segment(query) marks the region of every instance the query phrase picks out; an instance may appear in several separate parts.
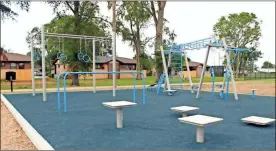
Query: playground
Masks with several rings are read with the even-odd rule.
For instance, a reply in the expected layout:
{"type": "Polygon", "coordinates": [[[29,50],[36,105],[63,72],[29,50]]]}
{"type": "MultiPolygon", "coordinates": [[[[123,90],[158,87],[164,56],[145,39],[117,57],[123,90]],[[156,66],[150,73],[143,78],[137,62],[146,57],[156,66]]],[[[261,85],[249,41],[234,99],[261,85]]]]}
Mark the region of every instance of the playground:
{"type": "MultiPolygon", "coordinates": [[[[183,148],[192,150],[213,149],[275,149],[275,133],[274,124],[267,126],[256,126],[243,123],[240,119],[252,115],[270,117],[275,114],[274,107],[274,103],[275,97],[256,96],[253,100],[250,95],[239,95],[240,99],[236,101],[230,96],[228,101],[220,100],[218,92],[214,101],[210,100],[211,92],[201,92],[201,99],[196,99],[195,95],[186,90],[176,93],[173,97],[165,94],[158,96],[153,92],[147,92],[147,101],[144,105],[141,99],[137,99],[137,105],[133,107],[124,109],[124,128],[120,129],[116,129],[115,111],[104,107],[101,102],[107,101],[128,100],[132,100],[131,90],[117,90],[117,97],[112,97],[112,91],[99,91],[94,94],[90,92],[67,92],[68,111],[65,113],[61,111],[57,110],[56,103],[57,93],[48,93],[48,102],[43,102],[41,93],[31,98],[29,94],[10,94],[4,95],[11,103],[41,135],[51,144],[54,149],[109,149],[113,150],[117,149],[122,150],[137,149],[141,150],[162,149],[167,149],[182,150],[183,148]],[[190,125],[180,123],[177,118],[181,117],[181,115],[170,110],[171,107],[185,105],[200,107],[198,111],[192,112],[189,114],[200,114],[223,118],[224,120],[220,123],[206,128],[205,143],[199,144],[195,142],[195,127],[190,125]]],[[[137,90],[137,98],[141,98],[142,94],[142,90],[137,90]]]]}
{"type": "MultiPolygon", "coordinates": [[[[165,2],[149,3],[133,3],[123,2],[118,11],[124,11],[137,8],[137,18],[151,16],[154,20],[156,31],[155,40],[147,37],[143,40],[143,23],[137,24],[137,19],[127,19],[135,14],[119,12],[116,18],[116,1],[112,2],[112,12],[111,33],[101,26],[96,31],[96,20],[84,20],[83,12],[90,18],[90,8],[98,5],[88,2],[77,2],[71,3],[67,2],[62,4],[69,6],[74,15],[71,25],[75,25],[71,32],[62,29],[66,27],[56,28],[54,23],[44,23],[28,34],[27,41],[30,50],[28,67],[31,71],[31,81],[20,81],[19,75],[14,71],[7,71],[1,85],[4,89],[1,93],[1,111],[4,121],[1,121],[1,141],[7,149],[70,150],[164,150],[253,150],[275,149],[275,79],[269,74],[264,76],[266,80],[254,81],[245,81],[252,78],[249,72],[257,78],[257,72],[261,73],[267,70],[257,70],[256,62],[262,55],[258,47],[258,41],[261,36],[257,22],[246,31],[254,31],[250,28],[256,29],[256,36],[250,41],[250,32],[242,36],[243,42],[237,41],[240,35],[232,37],[233,31],[243,32],[243,30],[233,30],[223,25],[233,23],[223,22],[214,26],[213,33],[197,39],[187,36],[189,40],[181,38],[181,42],[174,41],[177,35],[163,23],[165,2]],[[123,36],[122,42],[131,42],[135,56],[129,61],[120,61],[116,44],[117,35],[123,36]],[[147,56],[145,49],[150,41],[155,42],[153,54],[147,56]],[[191,60],[192,51],[198,51],[194,58],[202,61],[196,63],[191,60]],[[36,68],[41,68],[40,79],[35,76],[36,68]],[[123,23],[129,20],[131,30],[127,30],[123,23]],[[133,25],[139,26],[134,34],[133,25]],[[207,63],[214,59],[212,65],[207,63]],[[159,8],[155,10],[156,3],[159,8]],[[220,63],[217,67],[216,60],[220,63]],[[14,134],[20,135],[15,138],[14,134]],[[122,75],[127,75],[125,79],[122,75]],[[88,7],[89,3],[93,5],[88,7]]],[[[265,69],[271,69],[274,64],[264,61],[265,69]]],[[[241,16],[251,15],[242,12],[241,16]]],[[[18,68],[26,69],[21,64],[18,68]]],[[[14,63],[10,62],[10,70],[14,63]]]]}
{"type": "MultiPolygon", "coordinates": [[[[226,45],[225,40],[220,41],[213,37],[169,47],[164,53],[163,47],[160,47],[163,64],[163,71],[157,83],[147,85],[146,79],[143,72],[119,72],[115,70],[111,72],[99,72],[95,70],[79,72],[62,72],[56,79],[56,92],[46,92],[46,80],[45,73],[42,79],[42,93],[37,92],[34,77],[32,79],[32,93],[8,94],[1,95],[1,99],[13,114],[34,145],[39,149],[83,149],[126,150],[135,149],[139,150],[168,149],[178,150],[187,149],[196,150],[211,149],[275,149],[274,125],[275,119],[274,101],[276,96],[258,96],[259,89],[252,85],[247,88],[246,94],[240,94],[239,89],[244,87],[235,82],[231,65],[236,59],[229,56],[230,52],[238,54],[249,50],[245,48],[237,48],[226,45]],[[189,84],[184,88],[182,74],[178,75],[180,80],[177,85],[170,83],[174,80],[171,74],[174,54],[186,57],[186,50],[207,48],[205,60],[199,83],[191,78],[188,61],[186,61],[189,84]],[[219,47],[223,49],[227,60],[222,83],[217,83],[213,68],[207,71],[206,66],[211,47],[219,47]],[[93,74],[93,86],[87,91],[67,91],[67,75],[93,74]],[[113,74],[112,90],[97,89],[95,74],[113,74]],[[129,88],[122,90],[116,83],[115,74],[128,74],[132,76],[129,88]],[[204,84],[205,73],[212,77],[209,84],[204,84]],[[141,75],[140,86],[137,86],[137,75],[141,75]]],[[[57,57],[62,61],[67,56],[63,53],[59,53],[57,57]]],[[[44,35],[61,37],[65,35],[45,33],[44,35]]],[[[11,73],[10,79],[17,79],[11,73]]],[[[95,64],[95,58],[91,63],[95,64]]],[[[41,71],[45,72],[45,68],[41,71]]]]}

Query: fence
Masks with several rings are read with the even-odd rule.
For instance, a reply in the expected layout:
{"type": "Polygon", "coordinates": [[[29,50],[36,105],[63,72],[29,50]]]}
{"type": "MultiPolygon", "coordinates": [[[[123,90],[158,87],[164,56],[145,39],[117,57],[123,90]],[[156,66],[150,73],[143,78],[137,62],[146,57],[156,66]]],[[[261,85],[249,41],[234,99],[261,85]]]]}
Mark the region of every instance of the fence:
{"type": "Polygon", "coordinates": [[[274,79],[276,77],[275,74],[276,73],[261,72],[257,72],[253,73],[249,73],[246,75],[244,75],[244,80],[250,80],[265,79],[274,79]]]}

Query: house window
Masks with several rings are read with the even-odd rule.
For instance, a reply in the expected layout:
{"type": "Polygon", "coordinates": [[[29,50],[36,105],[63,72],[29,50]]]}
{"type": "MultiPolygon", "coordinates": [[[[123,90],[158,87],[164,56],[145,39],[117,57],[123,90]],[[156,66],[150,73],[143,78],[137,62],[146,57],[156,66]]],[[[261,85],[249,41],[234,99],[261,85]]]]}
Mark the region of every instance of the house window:
{"type": "Polygon", "coordinates": [[[134,65],[130,65],[128,66],[129,70],[136,70],[136,66],[134,65]]]}
{"type": "Polygon", "coordinates": [[[1,67],[5,67],[5,63],[3,61],[1,64],[1,67]]]}
{"type": "Polygon", "coordinates": [[[10,69],[17,69],[16,64],[17,63],[11,63],[10,65],[10,69]]]}
{"type": "Polygon", "coordinates": [[[25,69],[25,64],[23,63],[19,63],[19,69],[25,69]]]}
{"type": "Polygon", "coordinates": [[[103,64],[96,64],[96,69],[104,69],[104,68],[103,64]]]}
{"type": "Polygon", "coordinates": [[[120,65],[120,68],[123,69],[128,69],[127,65],[120,65]]]}

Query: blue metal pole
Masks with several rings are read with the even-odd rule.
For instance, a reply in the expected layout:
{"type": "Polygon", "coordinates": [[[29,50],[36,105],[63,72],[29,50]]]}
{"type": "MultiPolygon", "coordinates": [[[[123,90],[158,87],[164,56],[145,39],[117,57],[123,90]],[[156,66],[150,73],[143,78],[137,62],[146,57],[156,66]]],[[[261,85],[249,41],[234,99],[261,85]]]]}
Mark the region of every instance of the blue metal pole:
{"type": "Polygon", "coordinates": [[[252,99],[254,99],[255,91],[256,90],[252,90],[252,99]]]}
{"type": "Polygon", "coordinates": [[[210,73],[211,71],[212,81],[212,100],[214,100],[214,87],[215,77],[214,72],[212,67],[211,69],[210,73]]]}
{"type": "Polygon", "coordinates": [[[57,78],[57,97],[58,95],[57,103],[58,107],[57,107],[59,111],[60,109],[60,79],[59,81],[60,74],[57,78]]]}
{"type": "Polygon", "coordinates": [[[132,73],[133,77],[133,102],[136,102],[136,79],[134,73],[132,73]]]}
{"type": "Polygon", "coordinates": [[[61,75],[66,74],[64,72],[60,74],[59,74],[57,78],[57,91],[58,95],[57,93],[58,100],[57,98],[58,110],[62,109],[61,108],[60,97],[60,79],[61,75]]]}
{"type": "Polygon", "coordinates": [[[225,100],[228,100],[228,94],[229,86],[230,74],[228,70],[226,74],[227,74],[227,82],[226,89],[225,100]]]}
{"type": "Polygon", "coordinates": [[[144,73],[141,72],[143,79],[143,95],[142,93],[143,97],[142,95],[143,99],[142,97],[143,101],[143,104],[146,104],[146,90],[145,92],[146,88],[145,85],[146,81],[145,83],[145,77],[144,73]]]}
{"type": "Polygon", "coordinates": [[[67,106],[66,95],[66,78],[68,74],[69,73],[65,73],[63,83],[64,81],[64,112],[68,111],[67,110],[67,106]]]}
{"type": "Polygon", "coordinates": [[[181,59],[181,63],[180,67],[181,65],[180,70],[179,76],[180,74],[179,78],[180,76],[180,81],[181,87],[179,87],[183,90],[184,90],[183,85],[183,76],[184,78],[183,73],[183,58],[182,53],[180,55],[181,59]],[[182,75],[182,76],[181,77],[181,75],[182,75]]]}
{"type": "MultiPolygon", "coordinates": [[[[143,103],[144,105],[146,101],[145,88],[145,78],[143,73],[141,72],[64,72],[66,73],[62,73],[57,77],[59,78],[62,74],[66,74],[64,76],[64,81],[63,79],[64,85],[64,112],[68,111],[67,110],[67,106],[66,95],[66,78],[68,74],[119,74],[117,73],[124,74],[132,74],[137,73],[137,74],[139,73],[143,75],[143,103]]],[[[58,96],[60,92],[59,91],[59,83],[58,86],[58,96]]],[[[135,90],[134,88],[135,94],[136,96],[136,89],[134,85],[135,90]]],[[[58,97],[58,102],[59,100],[59,95],[58,97]]],[[[135,80],[135,84],[136,86],[136,82],[135,80]]],[[[134,99],[135,101],[135,96],[134,99]]]]}

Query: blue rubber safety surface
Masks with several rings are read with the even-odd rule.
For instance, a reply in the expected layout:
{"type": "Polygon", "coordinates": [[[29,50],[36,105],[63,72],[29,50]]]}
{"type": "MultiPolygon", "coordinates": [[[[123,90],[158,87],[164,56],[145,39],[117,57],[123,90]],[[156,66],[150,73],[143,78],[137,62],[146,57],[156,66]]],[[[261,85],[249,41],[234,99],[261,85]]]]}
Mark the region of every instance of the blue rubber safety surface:
{"type": "MultiPolygon", "coordinates": [[[[211,96],[211,92],[202,92],[200,100],[195,98],[195,94],[191,94],[190,91],[179,91],[172,96],[169,96],[164,93],[157,97],[156,92],[147,92],[147,100],[146,105],[142,105],[142,90],[137,90],[137,106],[129,107],[123,109],[124,128],[120,129],[116,128],[116,111],[103,106],[101,102],[126,100],[132,101],[132,90],[117,90],[117,97],[112,97],[112,91],[84,92],[67,92],[68,103],[68,111],[65,113],[57,110],[57,93],[47,93],[47,102],[42,102],[42,94],[38,94],[34,97],[29,94],[6,94],[5,96],[25,118],[55,149],[79,149],[83,150],[87,149],[104,150],[203,150],[221,150],[244,149],[252,150],[265,149],[271,150],[275,148],[275,124],[268,126],[257,126],[246,124],[241,122],[241,118],[254,115],[266,117],[275,118],[275,97],[267,97],[255,96],[255,99],[251,99],[251,95],[239,95],[239,100],[235,101],[232,94],[229,94],[229,101],[221,100],[216,92],[215,101],[210,100],[211,96]],[[191,125],[181,123],[177,120],[181,115],[170,110],[169,108],[182,105],[194,106],[201,108],[197,111],[191,112],[191,114],[200,114],[222,118],[225,120],[217,124],[211,125],[205,127],[205,142],[201,144],[196,143],[196,127],[191,125]]],[[[63,93],[60,94],[62,99],[63,93]]]]}

